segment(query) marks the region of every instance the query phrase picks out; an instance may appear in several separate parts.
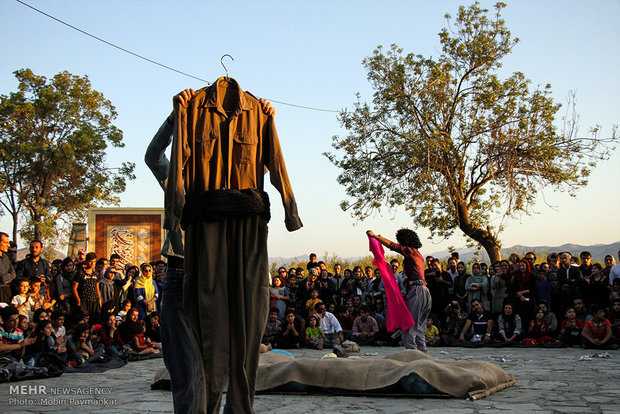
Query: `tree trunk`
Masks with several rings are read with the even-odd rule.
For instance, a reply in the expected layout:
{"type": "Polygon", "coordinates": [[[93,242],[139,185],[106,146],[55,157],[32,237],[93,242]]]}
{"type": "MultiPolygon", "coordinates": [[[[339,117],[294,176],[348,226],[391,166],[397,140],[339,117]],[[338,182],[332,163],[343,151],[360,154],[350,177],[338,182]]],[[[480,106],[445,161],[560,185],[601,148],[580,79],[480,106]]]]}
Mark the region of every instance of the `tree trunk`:
{"type": "Polygon", "coordinates": [[[12,237],[13,235],[12,242],[13,240],[16,244],[17,243],[18,223],[18,212],[11,212],[13,224],[13,228],[12,237]]]}
{"type": "Polygon", "coordinates": [[[491,264],[496,262],[502,259],[500,248],[501,246],[499,240],[488,230],[486,230],[473,226],[469,218],[469,212],[467,205],[464,201],[458,201],[454,203],[458,214],[458,227],[468,236],[479,243],[484,248],[488,255],[491,264]]]}

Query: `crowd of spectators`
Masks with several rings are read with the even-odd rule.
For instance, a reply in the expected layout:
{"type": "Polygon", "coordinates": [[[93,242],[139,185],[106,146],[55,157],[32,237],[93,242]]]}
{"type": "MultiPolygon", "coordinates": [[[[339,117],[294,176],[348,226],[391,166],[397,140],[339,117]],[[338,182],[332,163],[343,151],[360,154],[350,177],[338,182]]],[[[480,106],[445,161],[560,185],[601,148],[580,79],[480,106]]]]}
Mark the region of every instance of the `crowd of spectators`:
{"type": "Polygon", "coordinates": [[[0,233],[0,302],[2,321],[0,328],[0,357],[13,358],[34,366],[38,365],[40,356],[53,354],[70,366],[82,365],[96,361],[106,361],[116,356],[126,358],[130,355],[159,354],[161,348],[160,327],[158,310],[166,263],[162,261],[137,265],[121,263],[120,255],[113,254],[109,258],[97,258],[95,253],[80,250],[75,258],[68,257],[50,262],[42,257],[43,243],[38,240],[31,241],[28,256],[19,262],[16,257],[17,246],[9,240],[5,233],[0,233]]]}
{"type": "MultiPolygon", "coordinates": [[[[447,260],[445,270],[440,259],[426,257],[425,279],[432,296],[432,314],[426,322],[427,343],[432,346],[582,346],[586,348],[616,348],[620,322],[620,267],[611,255],[605,256],[605,266],[592,262],[590,253],[582,252],[579,257],[564,252],[549,254],[544,261],[538,261],[532,252],[520,258],[516,254],[490,265],[476,262],[465,264],[455,254],[447,260]]],[[[75,366],[131,354],[158,354],[161,348],[159,308],[166,267],[164,260],[137,265],[121,262],[121,257],[113,253],[108,259],[80,250],[75,258],[68,257],[49,262],[41,256],[44,245],[40,240],[31,241],[28,256],[19,262],[16,258],[17,247],[5,233],[0,233],[0,302],[2,321],[0,327],[0,357],[14,358],[36,366],[40,355],[53,353],[70,365],[75,366]]],[[[312,253],[305,268],[280,268],[272,278],[269,291],[271,307],[262,342],[276,348],[330,348],[347,340],[355,341],[361,345],[402,346],[400,333],[386,331],[387,305],[381,271],[370,266],[345,269],[338,263],[331,270],[312,253]]],[[[404,275],[399,261],[395,258],[390,264],[401,293],[405,294],[404,275]]]]}
{"type": "MultiPolygon", "coordinates": [[[[550,347],[581,346],[585,348],[616,349],[620,326],[620,267],[611,255],[606,255],[604,267],[592,261],[591,253],[585,251],[574,257],[570,252],[551,253],[539,262],[532,251],[521,257],[516,254],[490,265],[476,261],[468,264],[460,261],[458,253],[453,253],[444,266],[440,259],[426,256],[425,280],[432,297],[432,313],[426,322],[426,339],[429,346],[501,347],[506,346],[541,346],[550,347]]],[[[272,277],[270,291],[271,308],[262,343],[278,348],[292,348],[307,347],[320,349],[351,340],[363,345],[402,346],[400,332],[386,332],[387,306],[381,271],[370,266],[345,269],[337,263],[330,270],[323,261],[317,261],[316,254],[311,254],[306,267],[280,267],[272,277]]],[[[389,263],[402,294],[405,294],[400,261],[395,259],[389,263]]]]}

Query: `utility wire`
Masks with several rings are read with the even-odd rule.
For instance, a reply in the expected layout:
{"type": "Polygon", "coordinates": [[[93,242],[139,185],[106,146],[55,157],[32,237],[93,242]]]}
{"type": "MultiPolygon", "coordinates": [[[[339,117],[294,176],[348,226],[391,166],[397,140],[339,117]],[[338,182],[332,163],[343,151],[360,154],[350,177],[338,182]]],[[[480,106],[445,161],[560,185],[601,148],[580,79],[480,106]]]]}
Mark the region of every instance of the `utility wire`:
{"type": "MultiPolygon", "coordinates": [[[[66,26],[103,43],[148,62],[185,76],[204,82],[209,86],[211,82],[201,78],[179,70],[146,57],[105,40],[68,23],[51,15],[20,0],[15,0],[19,3],[41,14],[66,26]]],[[[293,104],[268,98],[263,98],[273,102],[293,107],[317,111],[339,113],[340,111],[293,104]]]]}

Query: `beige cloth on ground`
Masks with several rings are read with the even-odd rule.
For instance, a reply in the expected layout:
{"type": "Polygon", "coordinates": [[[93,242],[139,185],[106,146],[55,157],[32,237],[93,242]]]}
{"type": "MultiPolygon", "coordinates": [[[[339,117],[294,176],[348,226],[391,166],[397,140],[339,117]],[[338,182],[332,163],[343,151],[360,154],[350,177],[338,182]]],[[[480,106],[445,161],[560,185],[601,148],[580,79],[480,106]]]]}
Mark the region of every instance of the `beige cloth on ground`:
{"type": "Polygon", "coordinates": [[[332,358],[319,360],[315,359],[294,359],[284,354],[276,353],[261,354],[256,391],[264,391],[278,387],[292,381],[312,386],[362,391],[382,388],[396,383],[402,378],[412,373],[416,373],[439,391],[453,397],[479,399],[515,384],[514,377],[495,364],[486,362],[470,362],[439,360],[419,351],[405,350],[380,358],[332,358]]]}
{"type": "MultiPolygon", "coordinates": [[[[295,359],[285,354],[272,352],[260,355],[258,378],[256,385],[256,391],[265,391],[279,387],[292,381],[311,386],[359,391],[379,389],[396,383],[402,378],[414,372],[439,391],[452,397],[478,399],[485,397],[515,384],[514,377],[495,364],[486,362],[472,362],[439,360],[419,351],[405,350],[379,358],[359,358],[295,359]]],[[[156,374],[156,379],[169,379],[168,371],[164,368],[156,374]]]]}

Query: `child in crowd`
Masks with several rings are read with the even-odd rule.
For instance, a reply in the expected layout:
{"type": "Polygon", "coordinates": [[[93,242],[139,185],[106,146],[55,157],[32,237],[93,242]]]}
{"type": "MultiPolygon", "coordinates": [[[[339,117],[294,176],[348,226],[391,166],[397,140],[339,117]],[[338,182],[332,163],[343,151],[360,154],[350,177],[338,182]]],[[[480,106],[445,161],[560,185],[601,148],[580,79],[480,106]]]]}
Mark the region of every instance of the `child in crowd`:
{"type": "Polygon", "coordinates": [[[131,345],[133,350],[141,355],[150,354],[158,354],[159,352],[155,345],[149,338],[145,336],[146,329],[146,325],[143,320],[139,320],[136,324],[137,328],[137,332],[133,336],[131,340],[131,345]]]}
{"type": "Polygon", "coordinates": [[[526,345],[531,346],[541,345],[547,343],[552,342],[553,338],[550,336],[551,330],[548,323],[544,319],[545,314],[543,310],[539,309],[536,314],[535,318],[531,321],[527,332],[526,337],[523,341],[526,345]]]}
{"type": "Polygon", "coordinates": [[[57,348],[58,352],[66,352],[66,340],[67,338],[66,329],[64,325],[65,319],[65,315],[59,311],[53,311],[51,316],[52,328],[52,337],[54,338],[55,342],[54,346],[57,348]]]}
{"type": "Polygon", "coordinates": [[[117,314],[121,319],[121,321],[124,321],[128,311],[132,308],[132,302],[129,300],[124,300],[121,305],[121,309],[117,314]]]}
{"type": "Polygon", "coordinates": [[[90,329],[88,323],[80,323],[76,328],[73,334],[69,338],[67,342],[68,362],[70,366],[82,365],[88,362],[90,358],[95,355],[90,339],[90,329]]]}
{"type": "Polygon", "coordinates": [[[310,348],[322,350],[323,348],[323,343],[325,336],[322,330],[318,324],[318,316],[314,315],[314,316],[309,317],[308,326],[305,331],[305,338],[307,346],[310,348]]]}
{"type": "Polygon", "coordinates": [[[311,298],[306,301],[306,310],[308,317],[313,317],[316,313],[316,309],[315,309],[317,304],[322,302],[318,297],[319,293],[317,289],[312,289],[310,295],[311,298]]]}
{"type": "Polygon", "coordinates": [[[30,285],[29,280],[20,280],[17,285],[17,295],[13,296],[11,300],[11,304],[16,307],[20,314],[26,317],[29,322],[32,318],[32,313],[34,310],[35,304],[33,300],[28,293],[30,285]]]}
{"type": "Polygon", "coordinates": [[[40,354],[44,352],[53,353],[57,352],[52,335],[52,323],[48,320],[42,320],[38,322],[34,332],[35,341],[33,344],[26,347],[25,354],[23,359],[27,364],[32,360],[34,360],[32,365],[36,365],[40,354]]]}
{"type": "Polygon", "coordinates": [[[101,330],[101,324],[96,324],[91,327],[90,334],[90,338],[92,347],[95,354],[99,358],[103,356],[105,352],[105,345],[102,340],[100,332],[101,330]]]}
{"type": "Polygon", "coordinates": [[[269,345],[269,344],[273,347],[275,347],[276,338],[280,331],[281,322],[278,317],[279,315],[279,311],[277,307],[272,307],[269,312],[269,316],[264,332],[263,337],[261,342],[265,345],[269,345]]]}
{"type": "Polygon", "coordinates": [[[549,325],[550,331],[550,336],[555,337],[557,331],[558,323],[557,317],[554,313],[549,310],[548,302],[543,301],[538,304],[538,309],[544,311],[544,318],[545,322],[549,325]]]}
{"type": "Polygon", "coordinates": [[[29,321],[28,317],[25,316],[20,314],[18,317],[18,325],[17,327],[23,332],[24,336],[24,337],[28,337],[34,330],[36,326],[36,324],[31,324],[29,321]]]}
{"type": "Polygon", "coordinates": [[[426,321],[426,326],[425,337],[427,346],[436,346],[440,338],[438,328],[433,324],[435,319],[434,315],[429,315],[426,321]]]}
{"type": "Polygon", "coordinates": [[[280,326],[280,332],[277,339],[277,347],[286,349],[295,348],[299,349],[303,339],[301,327],[301,324],[297,321],[293,310],[289,308],[286,310],[284,323],[280,326]]]}
{"type": "Polygon", "coordinates": [[[581,346],[581,334],[584,324],[581,320],[576,318],[576,313],[575,308],[571,307],[566,310],[565,319],[562,321],[560,334],[557,338],[567,346],[581,346]]]}
{"type": "Polygon", "coordinates": [[[593,317],[586,321],[584,328],[582,331],[582,341],[584,348],[607,349],[617,349],[617,345],[615,343],[615,339],[612,334],[611,323],[605,317],[605,310],[601,306],[593,305],[591,310],[593,317]]]}
{"type": "Polygon", "coordinates": [[[32,310],[44,309],[46,310],[51,308],[55,303],[55,299],[53,302],[49,299],[46,299],[46,296],[41,295],[40,291],[41,287],[41,281],[38,277],[34,277],[30,279],[29,288],[29,295],[33,302],[32,310]]]}
{"type": "Polygon", "coordinates": [[[550,299],[550,285],[546,279],[546,270],[540,268],[537,272],[537,278],[535,284],[535,295],[536,303],[540,305],[543,301],[548,304],[550,299]]]}

